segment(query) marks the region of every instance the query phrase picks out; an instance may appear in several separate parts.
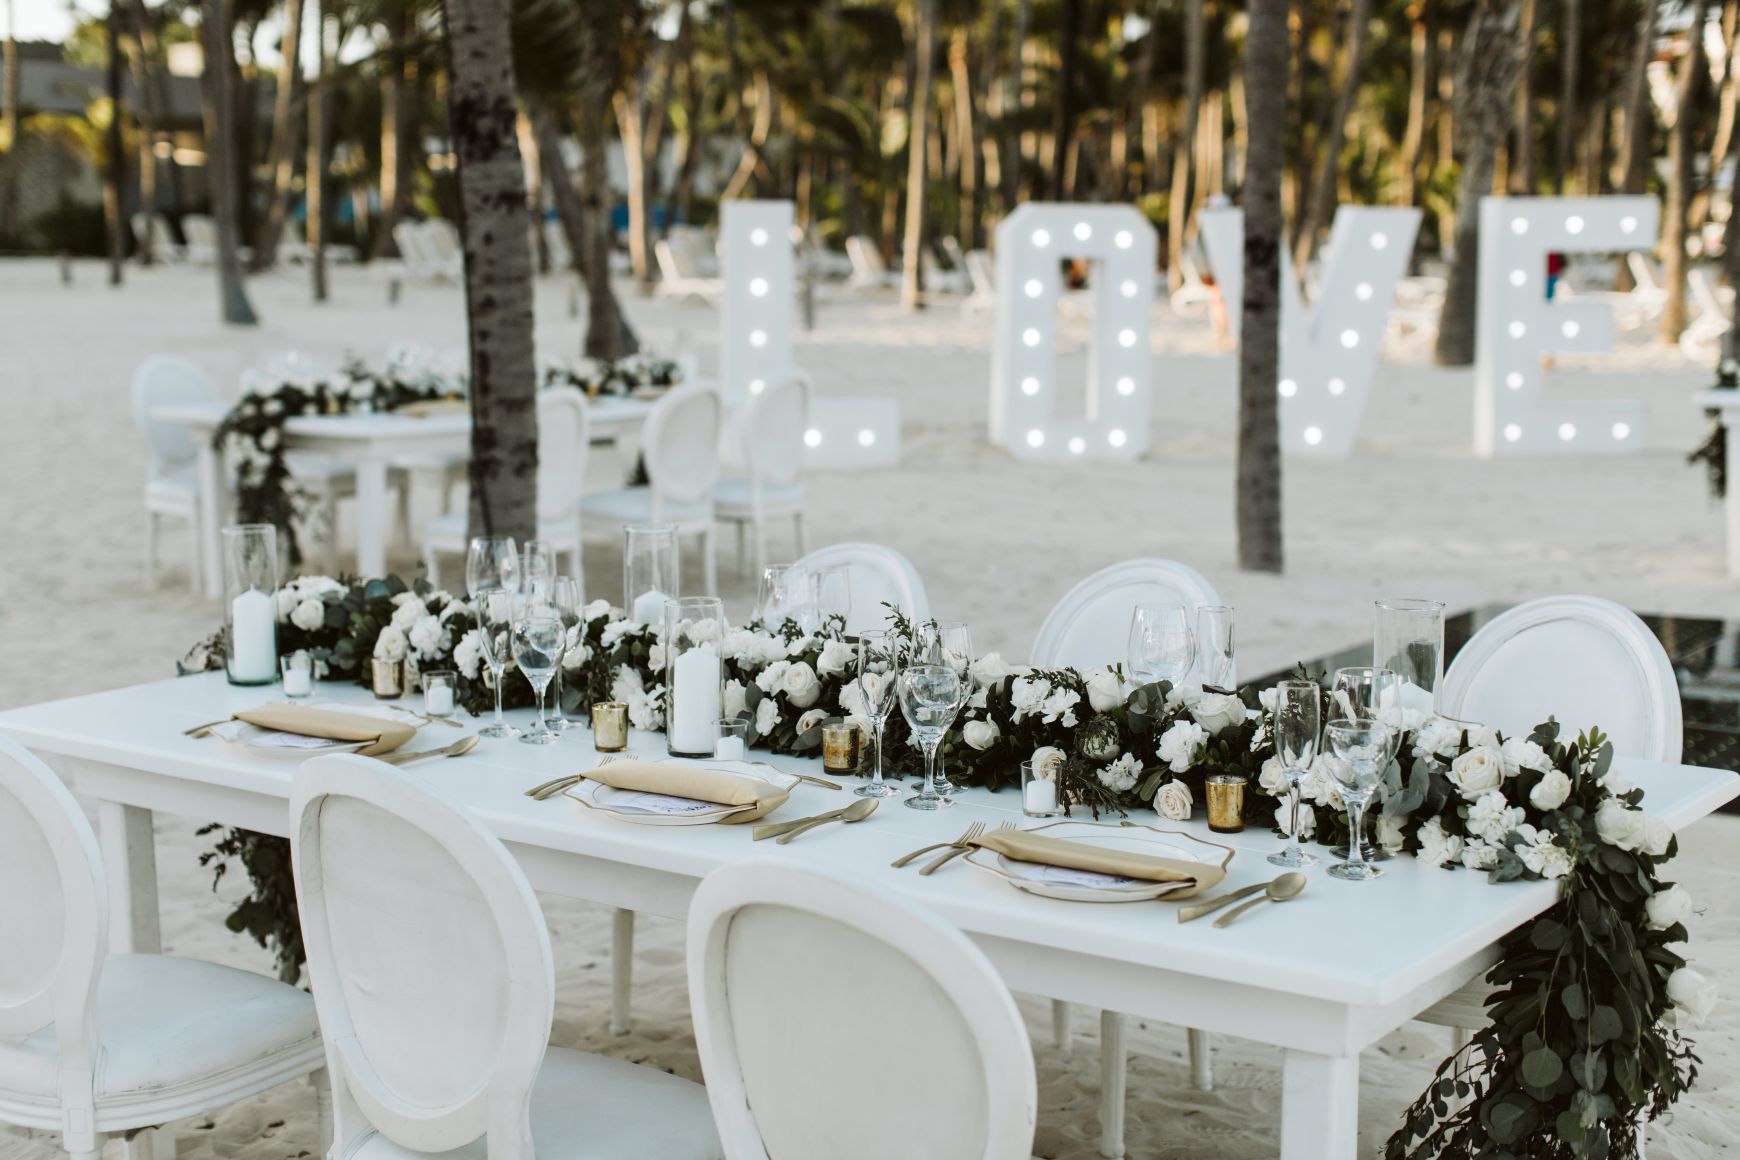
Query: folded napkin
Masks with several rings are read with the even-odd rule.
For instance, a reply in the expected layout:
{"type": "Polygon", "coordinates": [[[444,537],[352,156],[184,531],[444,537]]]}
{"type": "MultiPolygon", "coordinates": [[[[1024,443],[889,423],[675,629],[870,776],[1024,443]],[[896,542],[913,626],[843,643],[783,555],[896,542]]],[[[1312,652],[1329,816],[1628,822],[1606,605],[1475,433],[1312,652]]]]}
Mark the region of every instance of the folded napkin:
{"type": "Polygon", "coordinates": [[[1028,831],[992,830],[969,843],[1016,860],[1156,882],[1189,881],[1193,886],[1166,894],[1168,900],[1187,898],[1220,882],[1226,875],[1222,867],[1115,850],[1028,831]]]}
{"type": "Polygon", "coordinates": [[[470,408],[469,402],[463,399],[438,399],[408,403],[395,409],[396,414],[414,417],[427,417],[446,414],[454,414],[468,412],[470,408]]]}
{"type": "Polygon", "coordinates": [[[760,819],[788,800],[791,791],[758,778],[718,768],[632,760],[620,760],[605,764],[584,774],[589,779],[620,790],[648,792],[733,806],[754,806],[721,819],[721,824],[736,824],[760,819]]]}
{"type": "Polygon", "coordinates": [[[360,753],[375,756],[396,750],[415,734],[416,726],[373,716],[295,705],[270,705],[235,713],[236,719],[267,729],[307,736],[349,742],[370,742],[360,753]]]}

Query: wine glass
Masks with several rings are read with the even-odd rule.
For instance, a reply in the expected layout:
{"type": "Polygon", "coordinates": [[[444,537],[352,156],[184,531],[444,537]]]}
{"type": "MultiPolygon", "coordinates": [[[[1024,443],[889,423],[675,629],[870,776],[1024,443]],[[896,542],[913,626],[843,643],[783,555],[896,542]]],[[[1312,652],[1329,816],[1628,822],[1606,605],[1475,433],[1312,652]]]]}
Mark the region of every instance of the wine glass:
{"type": "Polygon", "coordinates": [[[512,594],[519,590],[520,570],[517,550],[511,536],[480,536],[472,539],[468,550],[466,572],[468,593],[475,598],[486,589],[502,589],[512,594]]]}
{"type": "Polygon", "coordinates": [[[893,705],[898,666],[895,640],[888,630],[871,630],[860,634],[857,646],[857,680],[863,712],[870,722],[876,754],[873,780],[856,788],[857,796],[883,798],[897,795],[898,787],[883,780],[883,740],[885,723],[893,705]]]}
{"type": "Polygon", "coordinates": [[[961,698],[961,680],[953,668],[942,664],[917,664],[902,670],[898,679],[898,690],[901,709],[914,737],[923,749],[926,767],[926,784],[920,791],[906,798],[904,804],[912,809],[939,810],[953,805],[952,799],[941,794],[936,786],[937,758],[941,740],[957,714],[961,698]]]}
{"type": "MultiPolygon", "coordinates": [[[[577,637],[583,603],[579,581],[573,577],[560,575],[551,580],[550,601],[560,616],[565,627],[564,660],[576,653],[581,642],[577,637]]],[[[566,718],[562,703],[562,693],[566,668],[566,664],[558,667],[554,677],[552,702],[554,711],[550,726],[558,732],[565,731],[572,723],[566,718]]]]}
{"type": "Polygon", "coordinates": [[[841,632],[850,620],[852,604],[850,568],[844,564],[815,569],[818,631],[825,630],[832,619],[839,619],[841,632]]]}
{"type": "Polygon", "coordinates": [[[521,584],[520,591],[528,595],[548,595],[548,590],[556,575],[556,556],[552,545],[547,541],[533,539],[526,541],[519,555],[521,584]]]}
{"type": "Polygon", "coordinates": [[[1231,691],[1235,677],[1234,608],[1226,605],[1203,605],[1196,608],[1195,641],[1199,677],[1202,685],[1231,691]]]}
{"type": "Polygon", "coordinates": [[[545,707],[545,694],[560,663],[566,639],[566,628],[559,613],[553,605],[536,599],[522,601],[513,621],[511,636],[514,660],[531,684],[537,701],[538,715],[536,726],[519,738],[523,743],[545,745],[556,741],[560,735],[547,725],[545,707]]]}
{"type": "Polygon", "coordinates": [[[786,621],[790,620],[807,632],[812,630],[816,605],[815,595],[816,575],[808,569],[793,565],[775,565],[764,568],[758,599],[758,611],[766,631],[777,633],[786,621]]]}
{"type": "Polygon", "coordinates": [[[1165,681],[1175,685],[1190,671],[1195,658],[1195,645],[1190,626],[1188,610],[1180,604],[1138,604],[1133,611],[1128,638],[1128,662],[1133,686],[1165,681]]]}
{"type": "Polygon", "coordinates": [[[474,593],[473,598],[485,659],[494,680],[495,717],[492,723],[478,731],[479,736],[494,739],[517,737],[521,734],[518,729],[506,723],[503,714],[503,689],[507,662],[511,659],[511,639],[516,600],[514,592],[504,587],[486,587],[474,593]]]}
{"type": "MultiPolygon", "coordinates": [[[[1330,716],[1361,720],[1378,720],[1394,724],[1390,714],[1400,706],[1402,685],[1400,675],[1390,669],[1354,666],[1336,670],[1332,678],[1330,716]]],[[[1368,861],[1386,861],[1391,855],[1362,832],[1360,836],[1363,857],[1368,861]]],[[[1401,730],[1393,728],[1389,732],[1388,749],[1379,765],[1380,778],[1396,754],[1401,738],[1401,730]]]]}
{"type": "MultiPolygon", "coordinates": [[[[1374,718],[1354,720],[1343,718],[1330,721],[1325,731],[1328,750],[1333,757],[1328,766],[1331,775],[1338,784],[1348,807],[1350,833],[1356,837],[1361,833],[1366,805],[1380,781],[1394,730],[1374,718]]],[[[1365,859],[1361,841],[1352,840],[1349,844],[1347,861],[1328,867],[1327,874],[1344,880],[1361,881],[1381,876],[1383,871],[1365,859]]]]}
{"type": "MultiPolygon", "coordinates": [[[[960,700],[956,708],[957,714],[964,709],[974,690],[970,672],[973,656],[970,632],[966,624],[959,621],[934,621],[922,626],[918,657],[923,663],[946,665],[956,672],[961,682],[960,700]]],[[[951,797],[959,788],[948,780],[942,760],[939,756],[937,782],[938,792],[951,797]]]]}
{"type": "Polygon", "coordinates": [[[1270,863],[1295,869],[1315,865],[1319,859],[1303,851],[1299,843],[1299,819],[1302,780],[1318,749],[1321,719],[1320,688],[1314,680],[1290,680],[1279,683],[1272,725],[1276,754],[1291,788],[1291,810],[1290,843],[1284,850],[1267,856],[1270,863]]]}

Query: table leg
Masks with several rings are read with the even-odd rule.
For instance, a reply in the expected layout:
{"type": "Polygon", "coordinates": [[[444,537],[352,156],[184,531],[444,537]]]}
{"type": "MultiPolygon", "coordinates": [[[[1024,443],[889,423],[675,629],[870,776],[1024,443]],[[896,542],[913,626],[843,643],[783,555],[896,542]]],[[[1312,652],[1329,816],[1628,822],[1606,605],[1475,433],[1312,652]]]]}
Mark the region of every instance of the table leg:
{"type": "Polygon", "coordinates": [[[1731,576],[1740,576],[1740,473],[1740,438],[1740,420],[1740,415],[1729,412],[1724,414],[1726,453],[1730,474],[1725,499],[1726,545],[1729,572],[1731,576]]]}
{"type": "Polygon", "coordinates": [[[105,801],[99,804],[99,838],[108,890],[110,914],[110,953],[161,953],[162,948],[152,811],[105,801]]]}
{"type": "Polygon", "coordinates": [[[210,444],[209,433],[196,432],[198,449],[197,458],[199,485],[197,527],[204,567],[204,583],[207,595],[212,598],[221,598],[223,591],[222,545],[220,531],[228,508],[229,498],[223,469],[224,463],[222,454],[210,444]]]}
{"type": "Polygon", "coordinates": [[[1357,1147],[1357,1117],[1359,1070],[1357,1056],[1333,1057],[1286,1049],[1283,1062],[1283,1092],[1280,1160],[1354,1160],[1357,1147]]]}
{"type": "Polygon", "coordinates": [[[356,554],[358,574],[367,580],[386,575],[386,540],[388,519],[387,502],[387,463],[382,460],[365,459],[356,464],[357,513],[357,535],[356,554]]]}
{"type": "Polygon", "coordinates": [[[1100,1156],[1106,1160],[1121,1160],[1125,1155],[1125,1107],[1127,1083],[1127,1055],[1125,1041],[1125,1018],[1121,1013],[1101,1010],[1101,1078],[1102,1084],[1100,1156]]]}

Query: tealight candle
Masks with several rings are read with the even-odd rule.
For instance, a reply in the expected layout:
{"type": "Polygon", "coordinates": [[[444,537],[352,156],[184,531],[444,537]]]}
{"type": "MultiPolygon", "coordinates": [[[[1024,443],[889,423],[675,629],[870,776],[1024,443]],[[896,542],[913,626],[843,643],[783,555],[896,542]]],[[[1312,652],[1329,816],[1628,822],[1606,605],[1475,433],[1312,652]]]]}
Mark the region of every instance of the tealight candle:
{"type": "Polygon", "coordinates": [[[299,650],[280,659],[283,691],[287,698],[298,699],[310,696],[313,691],[313,681],[312,660],[306,651],[299,650]]]}
{"type": "Polygon", "coordinates": [[[1049,817],[1061,814],[1058,789],[1054,776],[1036,771],[1031,761],[1023,761],[1020,766],[1021,790],[1023,814],[1032,817],[1049,817]]]}
{"type": "Polygon", "coordinates": [[[421,673],[424,696],[424,711],[427,716],[439,718],[450,717],[456,710],[457,673],[442,670],[421,673]]]}
{"type": "Polygon", "coordinates": [[[716,739],[714,751],[714,758],[721,760],[742,761],[746,756],[747,744],[748,721],[734,718],[720,718],[715,722],[716,739]]]}

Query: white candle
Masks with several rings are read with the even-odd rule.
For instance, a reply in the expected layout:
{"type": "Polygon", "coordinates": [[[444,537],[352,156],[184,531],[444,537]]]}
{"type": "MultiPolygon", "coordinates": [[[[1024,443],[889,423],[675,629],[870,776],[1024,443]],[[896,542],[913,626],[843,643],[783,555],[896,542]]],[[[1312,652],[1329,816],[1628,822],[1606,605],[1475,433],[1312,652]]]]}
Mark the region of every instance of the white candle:
{"type": "Polygon", "coordinates": [[[1036,778],[1026,783],[1023,793],[1025,811],[1032,814],[1049,814],[1057,809],[1057,794],[1055,782],[1036,778]]]}
{"type": "Polygon", "coordinates": [[[735,736],[719,737],[716,744],[714,757],[721,760],[740,761],[745,757],[744,739],[735,736]]]}
{"type": "Polygon", "coordinates": [[[283,690],[287,697],[297,698],[310,695],[312,691],[312,674],[308,667],[290,667],[285,670],[283,676],[283,690]]]}
{"type": "Polygon", "coordinates": [[[425,712],[431,716],[446,716],[454,713],[454,689],[448,685],[439,685],[425,689],[425,712]]]}
{"type": "Polygon", "coordinates": [[[666,724],[670,749],[680,753],[699,754],[711,751],[715,739],[715,724],[722,714],[721,673],[719,656],[711,644],[702,644],[678,655],[674,665],[671,714],[666,724]]]}
{"type": "Polygon", "coordinates": [[[229,663],[229,674],[235,681],[261,684],[271,682],[277,674],[275,602],[273,596],[255,589],[250,589],[234,598],[231,612],[232,626],[229,663]]]}
{"type": "Polygon", "coordinates": [[[662,623],[665,606],[669,598],[657,589],[653,589],[641,594],[633,602],[630,619],[639,624],[649,624],[662,623]]]}

